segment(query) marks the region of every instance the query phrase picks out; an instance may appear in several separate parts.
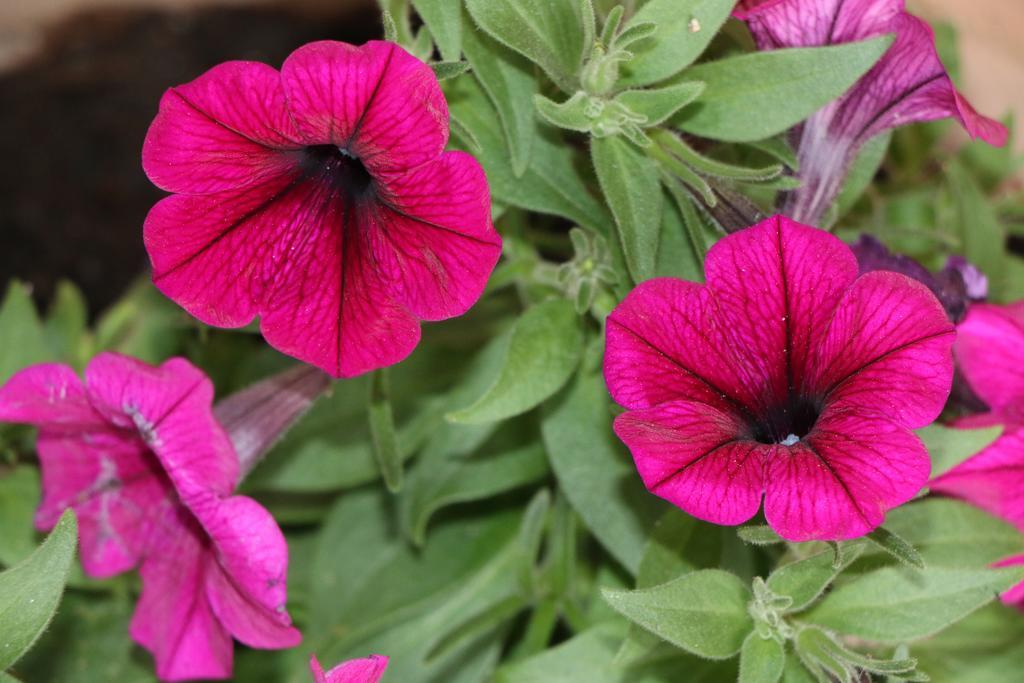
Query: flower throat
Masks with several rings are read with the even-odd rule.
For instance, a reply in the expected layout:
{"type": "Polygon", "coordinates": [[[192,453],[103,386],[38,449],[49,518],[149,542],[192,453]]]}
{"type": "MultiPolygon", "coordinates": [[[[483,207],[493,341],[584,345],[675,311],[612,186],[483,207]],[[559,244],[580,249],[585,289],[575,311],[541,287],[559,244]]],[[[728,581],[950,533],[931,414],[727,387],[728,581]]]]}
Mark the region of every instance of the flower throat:
{"type": "Polygon", "coordinates": [[[344,149],[332,144],[311,145],[304,148],[301,166],[307,178],[324,180],[329,183],[333,189],[343,196],[355,200],[362,199],[373,192],[373,178],[360,160],[344,149]]]}

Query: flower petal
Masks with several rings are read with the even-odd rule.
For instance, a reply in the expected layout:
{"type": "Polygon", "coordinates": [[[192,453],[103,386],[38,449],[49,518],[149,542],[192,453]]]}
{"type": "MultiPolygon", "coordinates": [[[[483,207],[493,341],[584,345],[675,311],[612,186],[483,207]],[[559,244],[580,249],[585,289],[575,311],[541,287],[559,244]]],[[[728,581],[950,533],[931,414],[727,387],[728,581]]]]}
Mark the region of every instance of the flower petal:
{"type": "Polygon", "coordinates": [[[730,525],[742,523],[757,513],[764,488],[764,455],[771,448],[754,441],[741,440],[748,428],[739,417],[706,404],[693,401],[670,401],[653,407],[624,413],[615,419],[614,431],[631,451],[638,471],[648,490],[676,505],[691,515],[713,523],[730,525]]]}
{"type": "Polygon", "coordinates": [[[1024,301],[1013,305],[1003,306],[976,304],[970,307],[966,318],[958,327],[954,353],[959,367],[972,390],[994,410],[1000,410],[1016,404],[1024,406],[1024,365],[1020,362],[1024,354],[1024,301]]]}
{"type": "Polygon", "coordinates": [[[760,49],[776,49],[782,47],[802,47],[826,45],[857,41],[885,33],[894,18],[904,11],[904,0],[740,0],[734,12],[736,18],[746,21],[760,49]]]}
{"type": "Polygon", "coordinates": [[[887,511],[911,499],[926,484],[930,470],[930,461],[923,443],[911,432],[892,420],[860,411],[829,410],[822,415],[811,433],[792,447],[777,446],[768,458],[765,516],[772,528],[787,540],[794,541],[849,539],[864,535],[881,524],[887,511]]]}
{"type": "Polygon", "coordinates": [[[926,426],[939,415],[950,392],[953,370],[950,349],[955,337],[954,329],[941,305],[924,285],[898,273],[876,271],[862,275],[846,293],[835,312],[817,356],[811,363],[810,390],[829,404],[861,407],[871,410],[882,410],[899,423],[911,428],[926,426]]]}
{"type": "Polygon", "coordinates": [[[41,531],[54,527],[64,509],[74,508],[78,517],[81,559],[86,575],[100,578],[112,576],[134,567],[150,548],[154,516],[153,507],[171,495],[170,488],[157,461],[138,438],[111,430],[63,433],[42,429],[37,444],[42,474],[42,500],[36,515],[36,525],[41,531]]]}
{"type": "Polygon", "coordinates": [[[181,507],[167,511],[163,521],[162,551],[146,560],[140,570],[143,583],[143,589],[130,625],[131,637],[155,656],[157,676],[164,682],[197,679],[224,679],[232,677],[233,647],[230,635],[213,614],[203,589],[207,566],[213,559],[203,548],[197,524],[188,511],[181,507]]]}
{"type": "Polygon", "coordinates": [[[298,134],[287,110],[279,73],[267,65],[254,62],[231,61],[214,67],[190,83],[169,89],[162,98],[158,113],[150,127],[143,146],[143,169],[154,184],[168,191],[201,194],[239,188],[259,183],[266,176],[279,174],[281,169],[294,164],[294,159],[281,151],[299,149],[298,134]]]}
{"type": "Polygon", "coordinates": [[[92,360],[86,370],[87,391],[95,406],[115,424],[136,430],[156,456],[177,488],[184,477],[200,480],[210,489],[225,496],[233,491],[238,479],[238,462],[227,436],[212,416],[213,387],[208,377],[183,358],[174,358],[156,368],[131,358],[112,353],[103,353],[92,360]]]}
{"type": "Polygon", "coordinates": [[[366,658],[349,660],[338,665],[326,673],[325,672],[314,654],[310,660],[310,667],[315,683],[378,683],[388,664],[389,658],[381,655],[372,655],[366,658]]]}
{"type": "Polygon", "coordinates": [[[800,224],[781,216],[774,217],[722,239],[709,251],[705,265],[706,281],[720,307],[723,328],[728,331],[735,349],[744,349],[740,356],[763,389],[762,406],[777,405],[804,385],[809,358],[843,293],[856,280],[858,267],[852,251],[837,238],[823,231],[800,224]]]}
{"type": "Polygon", "coordinates": [[[372,173],[387,170],[405,170],[434,159],[442,152],[448,138],[448,111],[441,89],[431,69],[396,44],[372,40],[359,48],[333,40],[306,44],[291,54],[282,66],[281,76],[289,107],[306,144],[332,144],[349,150],[362,161],[372,173]]]}
{"type": "Polygon", "coordinates": [[[106,420],[91,406],[85,393],[83,382],[69,365],[46,363],[31,366],[15,373],[0,389],[0,421],[27,424],[50,428],[64,428],[73,432],[82,429],[104,429],[108,427],[106,420]]]}
{"type": "Polygon", "coordinates": [[[206,594],[215,615],[233,636],[250,647],[265,648],[282,648],[296,646],[301,640],[301,634],[291,626],[291,621],[285,609],[288,550],[284,537],[270,513],[252,499],[240,495],[221,500],[213,496],[193,495],[185,500],[211,538],[217,562],[211,566],[207,575],[206,594]]]}
{"type": "Polygon", "coordinates": [[[501,239],[491,223],[489,190],[482,168],[471,155],[453,150],[406,173],[388,177],[380,191],[382,206],[375,214],[369,239],[379,273],[393,297],[421,319],[438,320],[462,314],[476,302],[501,254],[501,239]]]}
{"type": "Polygon", "coordinates": [[[670,278],[660,278],[642,282],[614,309],[607,319],[604,373],[609,391],[616,402],[630,409],[649,408],[665,401],[682,399],[706,402],[721,409],[731,408],[739,413],[749,413],[757,403],[756,385],[741,376],[738,362],[726,341],[712,296],[705,288],[693,283],[670,278]]]}
{"type": "Polygon", "coordinates": [[[292,240],[320,227],[324,202],[322,189],[289,172],[280,174],[243,190],[200,196],[175,195],[164,199],[154,206],[144,222],[144,241],[153,266],[153,280],[158,289],[204,323],[221,327],[239,327],[249,323],[258,312],[260,303],[274,283],[273,275],[282,260],[288,258],[292,240]]]}
{"type": "MultiPolygon", "coordinates": [[[[1024,582],[1021,582],[1003,593],[1000,598],[1004,604],[1015,606],[1018,609],[1024,611],[1024,582]]],[[[1024,565],[1024,555],[1018,555],[1000,561],[993,566],[998,567],[1007,567],[1024,565]]]]}
{"type": "Polygon", "coordinates": [[[402,306],[393,300],[377,273],[366,235],[371,231],[367,206],[348,209],[339,206],[333,207],[317,229],[309,231],[305,240],[293,248],[277,277],[276,288],[265,304],[260,327],[267,341],[278,350],[319,367],[335,377],[350,377],[401,361],[415,348],[420,336],[419,322],[402,306]]]}
{"type": "Polygon", "coordinates": [[[1014,524],[1024,531],[1024,430],[1017,428],[1007,432],[982,451],[931,482],[931,490],[961,498],[989,512],[1014,524]]]}

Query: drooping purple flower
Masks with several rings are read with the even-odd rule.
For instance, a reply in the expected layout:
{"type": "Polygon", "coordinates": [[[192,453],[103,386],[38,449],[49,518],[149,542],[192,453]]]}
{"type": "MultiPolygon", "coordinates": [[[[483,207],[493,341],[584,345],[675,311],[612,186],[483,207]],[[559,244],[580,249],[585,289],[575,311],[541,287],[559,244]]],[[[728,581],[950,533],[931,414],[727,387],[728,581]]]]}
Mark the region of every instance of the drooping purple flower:
{"type": "Polygon", "coordinates": [[[801,187],[789,195],[782,211],[796,220],[818,225],[841,190],[848,168],[862,145],[882,131],[912,123],[951,117],[958,119],[970,136],[1000,147],[1007,142],[1008,131],[1001,123],[980,115],[954,87],[936,51],[933,31],[926,22],[906,12],[904,0],[741,0],[733,14],[747,23],[760,50],[821,46],[859,41],[892,33],[896,40],[879,62],[844,95],[810,117],[797,132],[801,187]]]}
{"type": "Polygon", "coordinates": [[[270,514],[253,499],[233,494],[240,476],[239,462],[229,437],[212,413],[213,385],[207,377],[184,359],[174,358],[156,368],[124,356],[104,352],[88,363],[84,383],[69,366],[54,364],[34,365],[15,374],[0,390],[0,421],[32,424],[39,428],[37,445],[42,471],[43,497],[35,522],[41,530],[51,528],[65,508],[74,508],[79,518],[82,563],[87,574],[104,578],[139,566],[144,588],[129,628],[133,638],[154,654],[158,678],[169,681],[232,676],[233,638],[253,647],[273,649],[295,646],[301,638],[285,610],[288,551],[283,535],[270,514]]]}
{"type": "Polygon", "coordinates": [[[988,288],[987,277],[978,269],[961,256],[951,256],[942,270],[933,274],[920,263],[906,255],[894,253],[874,237],[865,234],[851,247],[857,258],[860,272],[864,273],[880,270],[902,273],[926,285],[936,296],[947,312],[952,322],[957,323],[964,319],[969,305],[987,298],[988,288]]]}

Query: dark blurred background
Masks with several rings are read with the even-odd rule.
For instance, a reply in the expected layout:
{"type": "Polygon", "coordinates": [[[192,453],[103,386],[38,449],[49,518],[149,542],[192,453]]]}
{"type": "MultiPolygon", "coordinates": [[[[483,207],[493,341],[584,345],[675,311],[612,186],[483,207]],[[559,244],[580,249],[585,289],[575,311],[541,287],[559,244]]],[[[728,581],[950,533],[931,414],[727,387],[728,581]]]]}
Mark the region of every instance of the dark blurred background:
{"type": "MultiPolygon", "coordinates": [[[[148,183],[140,167],[140,146],[165,88],[190,80],[217,63],[230,59],[261,60],[276,66],[295,48],[310,40],[330,38],[357,43],[380,35],[379,13],[371,0],[0,0],[0,288],[12,276],[28,281],[39,304],[49,302],[59,278],[69,278],[83,289],[93,316],[115,299],[147,265],[140,237],[144,214],[162,194],[148,183]]],[[[1024,0],[909,0],[912,9],[930,18],[952,21],[960,31],[962,74],[970,98],[983,112],[998,115],[1011,108],[1024,113],[1024,44],[1008,29],[1024,25],[1024,0]]]]}
{"type": "MultiPolygon", "coordinates": [[[[380,18],[373,0],[336,0],[330,3],[298,1],[250,6],[194,7],[177,10],[112,8],[80,10],[45,27],[33,45],[19,45],[16,36],[0,32],[0,58],[0,143],[0,291],[11,276],[28,281],[38,302],[47,303],[61,277],[70,279],[83,289],[93,316],[117,298],[147,265],[140,229],[147,211],[163,194],[149,183],[140,166],[140,148],[164,89],[191,80],[215,64],[230,59],[259,60],[277,67],[294,48],[308,41],[331,38],[357,43],[380,36],[380,18]]],[[[0,0],[0,16],[5,12],[7,0],[0,0]]]]}

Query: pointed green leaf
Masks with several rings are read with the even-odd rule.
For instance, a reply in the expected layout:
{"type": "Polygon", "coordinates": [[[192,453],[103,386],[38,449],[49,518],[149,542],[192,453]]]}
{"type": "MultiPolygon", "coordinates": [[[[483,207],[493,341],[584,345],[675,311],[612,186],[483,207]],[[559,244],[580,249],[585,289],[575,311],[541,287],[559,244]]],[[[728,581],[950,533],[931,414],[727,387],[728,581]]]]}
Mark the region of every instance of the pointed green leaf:
{"type": "Polygon", "coordinates": [[[5,383],[9,377],[17,371],[33,364],[53,360],[54,354],[50,351],[47,341],[46,334],[30,295],[28,287],[19,281],[13,280],[9,283],[3,302],[0,306],[0,384],[5,383]]]}
{"type": "Polygon", "coordinates": [[[866,536],[867,539],[901,562],[913,568],[924,569],[925,563],[922,557],[912,545],[900,536],[885,528],[880,526],[866,536]]]}
{"type": "Polygon", "coordinates": [[[494,106],[501,124],[510,158],[513,174],[520,178],[528,166],[536,132],[536,126],[532,98],[538,87],[533,68],[528,60],[489,37],[486,33],[472,30],[466,32],[463,39],[463,49],[481,85],[494,106]]]}
{"type": "Polygon", "coordinates": [[[782,676],[786,661],[785,651],[783,645],[773,639],[763,639],[755,632],[751,632],[744,641],[740,653],[739,683],[776,683],[782,676]]]}
{"type": "Polygon", "coordinates": [[[644,487],[627,452],[612,430],[611,406],[603,378],[599,371],[583,371],[558,400],[548,405],[542,423],[544,443],[562,490],[589,529],[614,558],[633,574],[637,572],[650,529],[668,508],[667,504],[649,493],[644,487]]]}
{"type": "Polygon", "coordinates": [[[490,388],[472,404],[446,416],[452,422],[471,424],[497,421],[528,411],[560,389],[572,374],[579,362],[583,340],[581,327],[572,302],[558,298],[538,304],[527,310],[517,322],[511,336],[502,370],[490,388]]]}
{"type": "Polygon", "coordinates": [[[782,537],[781,537],[770,527],[766,525],[750,525],[741,527],[737,531],[739,538],[746,543],[759,546],[773,545],[786,542],[782,537]]]}
{"type": "Polygon", "coordinates": [[[704,88],[704,83],[697,81],[685,81],[681,83],[657,89],[629,90],[619,93],[612,100],[633,112],[644,116],[648,119],[641,125],[646,128],[659,125],[678,111],[698,98],[704,88]]]}
{"type": "Polygon", "coordinates": [[[556,102],[542,95],[534,95],[534,103],[537,110],[548,123],[561,128],[581,132],[589,132],[593,119],[586,113],[590,97],[581,90],[563,102],[556,102]]]}
{"type": "Polygon", "coordinates": [[[645,85],[665,79],[679,72],[698,58],[732,12],[736,0],[648,0],[628,22],[624,31],[643,23],[653,23],[658,27],[652,36],[640,42],[634,43],[631,49],[635,56],[623,66],[621,84],[625,86],[645,85]]]}
{"type": "Polygon", "coordinates": [[[460,0],[412,0],[413,6],[429,29],[440,52],[443,59],[455,62],[459,60],[462,49],[462,13],[460,0]]]}
{"type": "Polygon", "coordinates": [[[466,0],[466,6],[474,21],[493,38],[520,53],[541,67],[562,90],[573,93],[576,89],[577,75],[584,56],[588,54],[593,37],[592,24],[588,30],[589,18],[584,16],[584,4],[577,0],[466,0]]]}
{"type": "Polygon", "coordinates": [[[880,642],[897,643],[927,637],[949,626],[996,598],[998,593],[1006,590],[1024,578],[1024,567],[997,569],[957,569],[930,567],[920,571],[906,568],[886,567],[868,573],[840,586],[804,615],[805,620],[845,634],[880,642]]]}
{"type": "Polygon", "coordinates": [[[863,145],[847,174],[846,178],[836,202],[836,219],[843,217],[855,204],[871,184],[880,169],[888,151],[893,131],[887,131],[874,137],[863,145]]]}
{"type": "Polygon", "coordinates": [[[1007,236],[1005,228],[1000,221],[993,203],[985,195],[974,176],[958,163],[951,163],[946,168],[947,184],[955,206],[955,230],[962,241],[962,255],[988,276],[991,297],[999,301],[1005,283],[1007,252],[1005,245],[1007,236]]]}
{"type": "Polygon", "coordinates": [[[401,488],[402,478],[402,459],[400,453],[390,397],[389,381],[387,368],[382,368],[372,373],[370,385],[370,397],[368,408],[370,431],[375,455],[378,461],[385,484],[390,491],[395,492],[401,488]]]}
{"type": "Polygon", "coordinates": [[[841,560],[837,565],[834,552],[830,549],[815,554],[809,557],[779,567],[769,575],[766,584],[774,593],[792,598],[792,603],[786,612],[795,612],[805,609],[819,597],[845,567],[849,566],[860,554],[863,548],[863,544],[845,546],[841,560]]]}
{"type": "Polygon", "coordinates": [[[456,77],[468,71],[471,66],[469,62],[465,61],[443,61],[441,62],[432,62],[429,65],[434,72],[436,78],[441,81],[456,77]]]}
{"type": "Polygon", "coordinates": [[[56,612],[72,562],[77,541],[77,526],[74,513],[68,509],[61,517],[53,531],[32,555],[0,575],[0,671],[9,668],[34,644],[56,612]]]}
{"type": "MultiPolygon", "coordinates": [[[[588,189],[577,167],[580,155],[562,139],[557,130],[546,128],[533,137],[528,167],[521,177],[517,176],[500,129],[494,122],[500,118],[476,79],[462,78],[447,82],[446,89],[449,104],[454,116],[476,139],[482,151],[478,157],[487,175],[493,200],[541,213],[558,215],[607,236],[612,234],[611,220],[606,211],[588,189]]],[[[525,100],[532,117],[533,107],[532,97],[525,100]]],[[[462,139],[464,149],[468,141],[462,139]]]]}
{"type": "Polygon", "coordinates": [[[738,56],[698,65],[684,72],[684,79],[705,81],[706,89],[699,99],[672,121],[686,132],[714,139],[737,142],[757,141],[775,135],[799,123],[829,102],[840,96],[877,62],[893,42],[891,37],[884,36],[860,42],[827,47],[781,49],[738,56]]]}
{"type": "Polygon", "coordinates": [[[746,605],[751,598],[750,590],[733,574],[719,570],[704,570],[686,574],[672,581],[652,588],[633,591],[602,589],[602,595],[611,606],[629,619],[674,645],[694,654],[711,659],[727,659],[739,652],[744,640],[754,627],[746,605]]]}
{"type": "Polygon", "coordinates": [[[628,268],[635,282],[640,282],[654,276],[662,216],[663,196],[656,167],[639,149],[621,137],[612,136],[604,138],[591,138],[591,153],[600,186],[615,219],[628,268]]]}
{"type": "Polygon", "coordinates": [[[58,283],[56,295],[46,317],[46,332],[57,357],[80,368],[85,359],[80,357],[88,352],[83,342],[88,330],[88,307],[80,290],[71,281],[63,280],[58,283]]]}
{"type": "Polygon", "coordinates": [[[930,497],[896,508],[887,515],[885,526],[915,547],[928,566],[938,566],[968,568],[982,568],[1005,557],[1024,553],[1024,536],[1010,524],[966,503],[954,499],[930,497]]]}
{"type": "Polygon", "coordinates": [[[916,431],[927,448],[932,461],[932,471],[931,478],[935,478],[955,467],[993,443],[1004,432],[1004,427],[1000,425],[978,429],[969,429],[951,428],[937,423],[916,431]]]}

